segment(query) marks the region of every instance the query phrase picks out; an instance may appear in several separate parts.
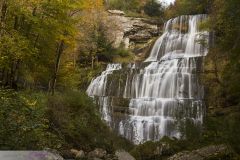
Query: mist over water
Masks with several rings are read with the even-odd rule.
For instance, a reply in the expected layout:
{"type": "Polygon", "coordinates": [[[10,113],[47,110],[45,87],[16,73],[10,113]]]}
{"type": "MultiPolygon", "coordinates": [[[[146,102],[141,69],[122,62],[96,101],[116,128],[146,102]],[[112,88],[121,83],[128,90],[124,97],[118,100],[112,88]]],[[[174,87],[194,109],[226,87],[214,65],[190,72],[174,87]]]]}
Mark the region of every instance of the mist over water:
{"type": "Polygon", "coordinates": [[[134,64],[126,66],[119,64],[109,64],[104,72],[98,77],[93,79],[87,90],[87,94],[95,99],[100,108],[103,120],[120,134],[136,144],[151,140],[155,141],[159,140],[164,136],[182,138],[183,134],[181,130],[186,124],[186,121],[189,120],[197,126],[201,126],[205,114],[204,97],[204,88],[199,81],[198,74],[201,70],[203,57],[207,55],[208,49],[209,32],[199,30],[199,23],[208,17],[205,15],[195,15],[193,16],[181,16],[170,20],[165,24],[163,35],[158,39],[153,47],[149,57],[141,64],[134,64]]]}

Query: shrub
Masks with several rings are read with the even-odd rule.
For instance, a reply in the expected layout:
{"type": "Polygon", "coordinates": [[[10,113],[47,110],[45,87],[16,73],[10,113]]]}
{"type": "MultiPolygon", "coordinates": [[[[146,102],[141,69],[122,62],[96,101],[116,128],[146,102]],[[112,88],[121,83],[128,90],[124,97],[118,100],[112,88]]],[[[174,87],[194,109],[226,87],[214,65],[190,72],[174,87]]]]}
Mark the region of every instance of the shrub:
{"type": "Polygon", "coordinates": [[[144,11],[148,16],[155,17],[163,16],[164,12],[164,9],[162,5],[160,4],[162,3],[160,3],[155,0],[150,0],[145,4],[144,9],[144,11]]]}
{"type": "Polygon", "coordinates": [[[49,110],[48,112],[49,118],[52,124],[52,129],[58,131],[63,137],[66,142],[73,147],[80,148],[88,151],[93,149],[97,147],[103,148],[111,152],[119,146],[127,147],[125,141],[118,137],[111,131],[109,129],[102,121],[98,113],[96,105],[94,105],[93,100],[83,93],[76,91],[67,91],[63,94],[58,94],[54,96],[49,98],[48,106],[49,110]]]}
{"type": "Polygon", "coordinates": [[[44,106],[46,98],[43,94],[39,93],[35,94],[30,93],[16,92],[12,90],[4,90],[0,89],[0,150],[38,150],[43,149],[47,147],[56,149],[62,146],[62,141],[54,134],[49,131],[49,122],[45,115],[45,110],[44,106]]]}

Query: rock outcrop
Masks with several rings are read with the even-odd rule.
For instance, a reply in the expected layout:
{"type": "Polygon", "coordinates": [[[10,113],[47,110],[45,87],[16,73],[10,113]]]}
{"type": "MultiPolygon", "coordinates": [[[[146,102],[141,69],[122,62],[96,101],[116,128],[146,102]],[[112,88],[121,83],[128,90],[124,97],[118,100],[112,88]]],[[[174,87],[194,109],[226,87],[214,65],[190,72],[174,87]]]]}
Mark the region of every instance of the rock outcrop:
{"type": "Polygon", "coordinates": [[[127,17],[123,11],[115,10],[110,10],[108,11],[107,22],[111,22],[107,28],[108,36],[109,40],[112,42],[114,47],[119,47],[122,43],[127,48],[132,50],[135,54],[140,54],[145,50],[142,48],[145,48],[152,44],[155,39],[159,36],[160,32],[159,26],[157,21],[154,21],[150,19],[143,18],[127,17]]]}
{"type": "Polygon", "coordinates": [[[85,152],[82,150],[79,151],[75,149],[71,149],[70,151],[75,157],[77,159],[85,158],[85,152]]]}
{"type": "Polygon", "coordinates": [[[224,145],[211,145],[213,146],[208,146],[203,148],[192,151],[185,151],[178,153],[173,156],[167,159],[170,160],[211,160],[215,159],[222,160],[231,160],[233,156],[231,149],[224,145]]]}
{"type": "Polygon", "coordinates": [[[101,159],[105,157],[106,157],[107,154],[106,150],[100,148],[96,148],[95,150],[88,153],[88,158],[91,159],[97,158],[101,159]]]}
{"type": "Polygon", "coordinates": [[[135,160],[135,158],[127,152],[123,150],[118,150],[118,152],[117,150],[115,154],[118,160],[135,160]]]}

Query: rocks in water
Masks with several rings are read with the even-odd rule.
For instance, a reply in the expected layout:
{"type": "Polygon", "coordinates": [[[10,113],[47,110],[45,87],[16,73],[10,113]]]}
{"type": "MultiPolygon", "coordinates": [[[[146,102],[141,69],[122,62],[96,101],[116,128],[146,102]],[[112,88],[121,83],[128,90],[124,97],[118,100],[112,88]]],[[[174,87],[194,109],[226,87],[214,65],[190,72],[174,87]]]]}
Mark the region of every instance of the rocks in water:
{"type": "Polygon", "coordinates": [[[118,150],[118,152],[117,150],[115,154],[118,160],[135,160],[135,158],[127,152],[123,150],[118,150]]]}
{"type": "Polygon", "coordinates": [[[203,148],[191,151],[184,151],[176,154],[169,158],[167,159],[170,160],[211,160],[215,159],[222,160],[231,160],[233,155],[233,152],[225,145],[212,145],[203,148]]]}

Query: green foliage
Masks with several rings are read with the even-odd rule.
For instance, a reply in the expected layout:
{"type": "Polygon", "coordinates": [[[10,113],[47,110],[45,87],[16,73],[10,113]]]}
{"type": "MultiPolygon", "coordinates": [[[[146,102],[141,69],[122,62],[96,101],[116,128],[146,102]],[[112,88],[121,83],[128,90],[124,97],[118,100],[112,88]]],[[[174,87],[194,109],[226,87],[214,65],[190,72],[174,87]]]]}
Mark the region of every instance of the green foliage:
{"type": "Polygon", "coordinates": [[[156,142],[152,142],[150,141],[139,145],[134,147],[134,149],[132,149],[130,153],[137,159],[140,160],[145,159],[143,160],[161,159],[165,159],[170,156],[179,152],[188,150],[192,150],[197,149],[207,144],[205,144],[193,142],[193,141],[185,139],[172,139],[168,137],[163,137],[160,141],[156,142]]]}
{"type": "Polygon", "coordinates": [[[105,69],[103,68],[105,65],[99,63],[98,65],[95,65],[94,69],[93,69],[89,67],[88,68],[86,67],[82,67],[79,72],[79,77],[81,77],[78,82],[78,87],[81,91],[85,92],[88,86],[91,82],[93,78],[101,74],[101,72],[105,69]]]}
{"type": "Polygon", "coordinates": [[[238,80],[240,77],[240,71],[239,69],[240,65],[239,60],[240,44],[239,46],[240,38],[240,34],[239,29],[240,25],[240,21],[238,17],[240,16],[240,12],[239,8],[240,6],[239,1],[235,0],[228,1],[214,0],[212,3],[212,12],[209,17],[207,21],[200,25],[201,28],[208,28],[208,30],[213,31],[215,36],[214,38],[215,44],[210,49],[209,54],[207,58],[207,64],[204,69],[209,71],[213,70],[213,74],[208,73],[203,79],[206,85],[209,89],[208,94],[208,102],[211,107],[221,106],[225,106],[225,107],[238,105],[240,102],[239,100],[240,96],[240,86],[238,80]]]}
{"type": "Polygon", "coordinates": [[[29,1],[27,0],[5,0],[0,2],[5,4],[0,9],[2,15],[0,33],[0,70],[1,72],[0,77],[2,81],[2,85],[12,87],[10,88],[25,87],[33,88],[32,87],[40,86],[47,88],[49,80],[52,78],[53,72],[57,72],[59,70],[54,68],[56,65],[56,53],[58,49],[58,45],[60,41],[64,42],[64,47],[62,52],[65,54],[71,52],[75,47],[77,39],[78,31],[77,23],[79,22],[79,12],[90,3],[89,1],[85,2],[81,0],[79,1],[70,1],[66,0],[62,1],[34,0],[29,1]],[[44,72],[39,72],[40,70],[44,72]]]}
{"type": "Polygon", "coordinates": [[[167,19],[175,17],[182,15],[188,15],[201,14],[205,14],[209,12],[209,7],[211,3],[211,0],[210,1],[208,0],[176,0],[173,5],[170,5],[167,9],[165,13],[165,15],[167,18],[167,19]]]}
{"type": "Polygon", "coordinates": [[[129,50],[126,49],[124,43],[121,43],[119,47],[115,48],[112,46],[112,42],[109,42],[108,38],[107,40],[107,36],[102,27],[100,27],[98,31],[98,35],[96,39],[97,45],[97,50],[98,48],[96,55],[98,59],[98,61],[107,62],[112,62],[115,57],[117,56],[124,57],[128,57],[130,54],[129,50]]]}
{"type": "Polygon", "coordinates": [[[126,11],[139,11],[140,4],[139,0],[109,0],[107,5],[109,5],[107,6],[111,9],[116,9],[126,11]]]}
{"type": "Polygon", "coordinates": [[[81,92],[73,91],[65,91],[65,94],[58,94],[54,96],[47,97],[44,93],[36,93],[29,91],[21,92],[17,92],[10,90],[0,90],[0,108],[1,106],[0,115],[0,150],[42,150],[47,148],[56,149],[60,151],[68,150],[72,148],[81,148],[88,151],[96,148],[97,147],[104,148],[111,152],[120,148],[130,149],[132,145],[124,139],[120,138],[107,127],[101,120],[96,107],[93,103],[91,99],[81,92]]]}
{"type": "Polygon", "coordinates": [[[160,4],[162,3],[160,3],[155,0],[149,0],[144,6],[144,11],[148,16],[155,17],[163,16],[164,14],[164,9],[162,5],[160,4]]]}
{"type": "Polygon", "coordinates": [[[240,11],[239,7],[240,7],[239,1],[235,0],[227,1],[222,1],[216,0],[214,4],[215,4],[215,11],[212,16],[211,22],[212,28],[216,34],[216,45],[215,47],[219,49],[222,57],[227,59],[228,62],[226,63],[222,73],[222,82],[221,91],[226,97],[226,105],[237,105],[240,101],[239,102],[240,94],[240,86],[237,80],[240,76],[240,71],[239,69],[240,65],[239,60],[240,44],[239,46],[240,38],[240,33],[239,29],[240,25],[240,21],[238,17],[240,16],[240,11]]]}
{"type": "Polygon", "coordinates": [[[91,28],[89,37],[81,37],[84,31],[79,31],[80,24],[85,23],[87,18],[83,17],[83,10],[92,13],[101,9],[102,5],[102,0],[93,1],[77,0],[63,0],[59,1],[53,0],[5,0],[0,2],[0,88],[13,88],[17,90],[0,89],[0,149],[17,150],[21,149],[30,150],[40,150],[46,148],[61,149],[71,147],[92,148],[97,147],[106,148],[111,151],[119,146],[126,147],[127,143],[109,130],[107,126],[102,122],[94,104],[85,94],[75,91],[66,91],[66,88],[73,90],[79,89],[84,91],[92,78],[98,74],[103,69],[99,62],[92,69],[90,65],[92,59],[88,59],[83,63],[80,62],[77,51],[79,46],[80,38],[90,40],[85,43],[90,47],[83,46],[84,51],[88,57],[91,56],[98,57],[99,61],[110,62],[116,56],[124,57],[128,56],[128,51],[122,48],[116,49],[112,47],[111,42],[107,41],[105,30],[99,21],[94,19],[83,28],[91,28]],[[58,91],[67,92],[63,94],[58,93],[56,96],[48,97],[47,93],[39,93],[32,90],[42,90],[47,91],[49,85],[49,81],[54,77],[55,72],[57,77],[57,82],[56,86],[58,91]],[[56,64],[60,41],[64,43],[59,60],[56,64]],[[22,89],[22,91],[16,91],[22,89]]]}
{"type": "Polygon", "coordinates": [[[119,138],[115,134],[111,132],[107,126],[101,120],[96,107],[90,98],[83,93],[75,91],[65,91],[65,94],[59,94],[53,97],[50,97],[48,104],[49,109],[48,113],[50,121],[53,125],[51,126],[53,130],[57,130],[62,137],[71,145],[75,147],[81,148],[86,150],[90,150],[98,147],[107,149],[108,151],[112,151],[119,146],[126,148],[128,146],[123,146],[127,143],[119,138]]]}
{"type": "Polygon", "coordinates": [[[201,125],[197,125],[195,122],[190,119],[187,119],[181,122],[182,123],[184,124],[180,125],[180,126],[179,130],[181,134],[181,138],[184,139],[186,139],[193,142],[194,144],[194,142],[198,143],[199,139],[201,136],[201,125]]]}
{"type": "Polygon", "coordinates": [[[238,134],[240,130],[239,126],[240,122],[239,116],[240,117],[239,107],[235,107],[238,109],[234,109],[232,110],[227,108],[225,109],[220,109],[219,108],[217,112],[216,110],[214,115],[208,116],[205,122],[205,129],[204,134],[201,141],[203,141],[210,144],[214,143],[219,144],[224,143],[230,145],[239,155],[240,151],[240,146],[239,148],[240,139],[238,135],[238,134]]]}
{"type": "Polygon", "coordinates": [[[62,143],[61,139],[60,139],[54,134],[49,131],[49,127],[50,125],[49,121],[45,115],[46,108],[43,107],[46,103],[46,97],[40,93],[36,94],[22,93],[17,93],[11,90],[0,90],[0,108],[1,106],[0,113],[0,146],[1,150],[40,150],[46,148],[54,148],[56,149],[61,147],[62,143]]]}

